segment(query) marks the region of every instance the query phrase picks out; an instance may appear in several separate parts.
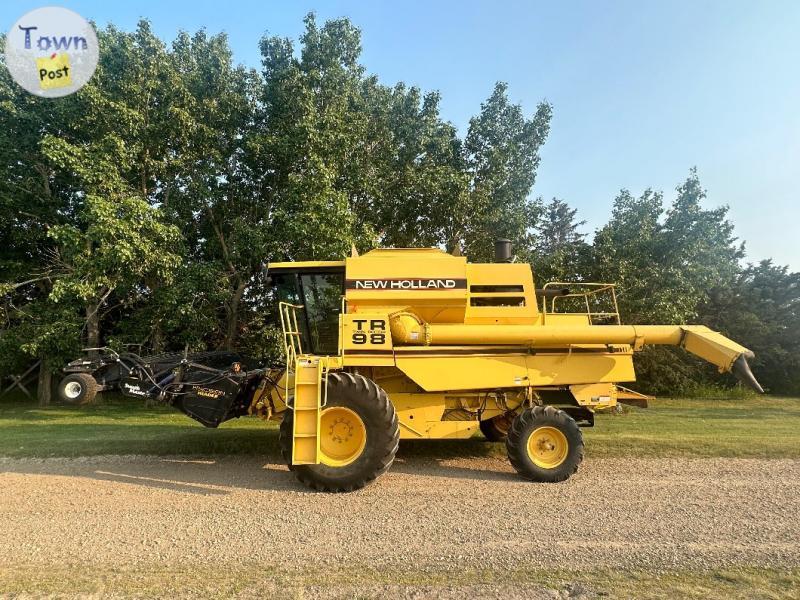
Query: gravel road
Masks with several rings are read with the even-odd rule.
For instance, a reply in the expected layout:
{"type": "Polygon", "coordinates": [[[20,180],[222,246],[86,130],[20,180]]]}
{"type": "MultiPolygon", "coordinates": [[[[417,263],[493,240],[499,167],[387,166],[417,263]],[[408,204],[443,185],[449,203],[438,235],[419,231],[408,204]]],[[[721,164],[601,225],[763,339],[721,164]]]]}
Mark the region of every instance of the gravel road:
{"type": "Polygon", "coordinates": [[[251,457],[202,461],[176,458],[128,457],[98,457],[74,459],[0,459],[0,569],[28,564],[44,569],[51,565],[197,564],[205,568],[246,567],[255,563],[314,568],[416,569],[423,572],[445,566],[493,570],[579,568],[597,566],[651,570],[728,568],[742,565],[784,568],[800,567],[800,460],[708,459],[587,459],[573,478],[559,485],[532,484],[517,479],[504,459],[484,458],[436,460],[427,457],[399,459],[388,474],[360,492],[333,496],[308,491],[297,483],[284,466],[251,457]]]}

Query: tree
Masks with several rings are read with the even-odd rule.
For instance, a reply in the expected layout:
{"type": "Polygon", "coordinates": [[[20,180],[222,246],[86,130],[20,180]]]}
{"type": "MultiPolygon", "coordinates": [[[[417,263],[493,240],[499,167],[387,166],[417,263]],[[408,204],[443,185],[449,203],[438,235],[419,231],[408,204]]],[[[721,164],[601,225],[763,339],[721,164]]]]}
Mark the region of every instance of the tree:
{"type": "Polygon", "coordinates": [[[587,221],[576,221],[577,209],[571,209],[567,203],[554,197],[544,208],[542,215],[534,228],[536,241],[532,256],[534,271],[538,281],[542,283],[555,280],[568,282],[582,280],[585,259],[589,248],[585,241],[586,235],[578,231],[587,221]]]}
{"type": "MultiPolygon", "coordinates": [[[[624,321],[631,323],[689,323],[698,321],[700,304],[707,300],[713,288],[729,286],[738,271],[742,250],[733,235],[733,228],[727,217],[727,207],[705,209],[700,205],[706,194],[700,185],[696,171],[692,170],[684,183],[677,188],[677,196],[668,210],[664,210],[662,194],[648,190],[637,199],[624,189],[615,200],[611,221],[597,232],[592,249],[592,280],[617,282],[619,306],[624,321]]],[[[645,388],[655,393],[675,394],[685,390],[696,381],[710,381],[712,376],[705,365],[671,348],[655,347],[637,355],[637,373],[645,388]]]]}
{"type": "Polygon", "coordinates": [[[731,286],[726,288],[716,287],[700,308],[702,321],[735,339],[746,340],[746,345],[755,352],[755,359],[751,361],[755,376],[763,382],[770,392],[791,395],[800,395],[800,273],[790,272],[787,267],[774,265],[771,260],[765,260],[755,265],[748,265],[736,278],[731,286]]]}
{"type": "MultiPolygon", "coordinates": [[[[495,239],[507,238],[521,251],[532,247],[532,228],[540,213],[540,204],[529,196],[533,185],[540,160],[539,151],[549,132],[552,107],[546,103],[540,103],[533,117],[526,119],[520,106],[509,102],[506,83],[497,83],[491,96],[482,104],[480,114],[471,119],[465,142],[467,168],[471,178],[468,201],[454,212],[448,248],[462,243],[466,252],[474,261],[491,260],[495,239]]],[[[529,256],[520,256],[525,261],[529,256]]]]}
{"type": "Polygon", "coordinates": [[[624,189],[615,200],[611,221],[597,232],[593,246],[593,279],[618,282],[620,305],[630,322],[652,323],[661,322],[684,323],[697,317],[698,304],[705,299],[713,286],[728,283],[738,270],[738,262],[742,255],[742,247],[736,245],[732,224],[727,219],[727,207],[703,209],[700,203],[706,196],[693,169],[686,181],[677,188],[677,196],[668,210],[664,210],[662,194],[648,190],[637,199],[624,189]]]}
{"type": "Polygon", "coordinates": [[[82,301],[85,307],[86,342],[91,347],[97,347],[101,344],[100,325],[104,309],[112,295],[122,305],[127,304],[129,296],[143,293],[141,288],[148,282],[157,281],[169,285],[182,257],[169,249],[180,242],[180,232],[176,227],[164,223],[158,211],[136,196],[88,196],[83,210],[80,214],[81,225],[59,225],[51,228],[50,234],[57,244],[58,260],[53,264],[51,300],[56,303],[67,297],[74,297],[82,301]]]}

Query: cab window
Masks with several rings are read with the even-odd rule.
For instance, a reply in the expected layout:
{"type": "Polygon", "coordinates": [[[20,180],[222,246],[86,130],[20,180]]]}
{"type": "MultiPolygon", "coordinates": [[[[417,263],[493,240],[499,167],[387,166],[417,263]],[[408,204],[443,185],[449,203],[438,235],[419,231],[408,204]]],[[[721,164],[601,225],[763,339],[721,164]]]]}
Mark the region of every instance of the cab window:
{"type": "Polygon", "coordinates": [[[334,355],[338,353],[338,317],[341,311],[344,279],[344,271],[335,271],[317,272],[310,271],[306,272],[291,272],[277,273],[272,276],[279,301],[305,306],[297,312],[303,352],[321,355],[334,355]]]}

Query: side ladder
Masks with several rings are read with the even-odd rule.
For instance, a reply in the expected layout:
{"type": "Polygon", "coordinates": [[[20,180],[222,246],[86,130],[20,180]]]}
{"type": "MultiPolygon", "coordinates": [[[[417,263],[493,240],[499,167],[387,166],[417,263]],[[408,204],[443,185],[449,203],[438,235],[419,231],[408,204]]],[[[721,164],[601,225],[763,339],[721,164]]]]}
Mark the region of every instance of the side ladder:
{"type": "Polygon", "coordinates": [[[292,464],[320,464],[320,443],[319,439],[321,412],[326,403],[328,370],[328,358],[303,354],[296,311],[305,307],[282,302],[279,305],[285,353],[289,374],[294,376],[294,400],[286,406],[294,412],[292,450],[292,464]]]}
{"type": "Polygon", "coordinates": [[[328,370],[327,365],[327,359],[323,357],[298,356],[295,363],[294,400],[291,409],[294,413],[293,425],[292,464],[320,464],[320,441],[319,437],[321,412],[326,403],[328,370]]]}

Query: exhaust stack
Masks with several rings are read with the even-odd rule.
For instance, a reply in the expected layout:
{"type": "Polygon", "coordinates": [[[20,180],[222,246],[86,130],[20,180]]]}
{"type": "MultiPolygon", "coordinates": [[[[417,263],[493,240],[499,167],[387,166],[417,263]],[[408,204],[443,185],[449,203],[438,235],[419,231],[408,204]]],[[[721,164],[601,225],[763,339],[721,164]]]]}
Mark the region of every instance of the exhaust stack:
{"type": "Polygon", "coordinates": [[[495,263],[510,263],[512,259],[512,254],[511,241],[508,239],[499,239],[495,241],[495,263]]]}

